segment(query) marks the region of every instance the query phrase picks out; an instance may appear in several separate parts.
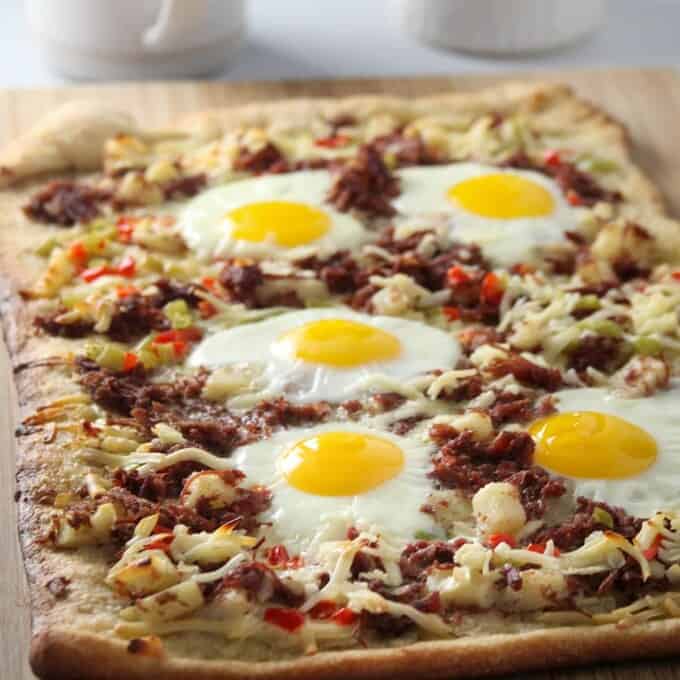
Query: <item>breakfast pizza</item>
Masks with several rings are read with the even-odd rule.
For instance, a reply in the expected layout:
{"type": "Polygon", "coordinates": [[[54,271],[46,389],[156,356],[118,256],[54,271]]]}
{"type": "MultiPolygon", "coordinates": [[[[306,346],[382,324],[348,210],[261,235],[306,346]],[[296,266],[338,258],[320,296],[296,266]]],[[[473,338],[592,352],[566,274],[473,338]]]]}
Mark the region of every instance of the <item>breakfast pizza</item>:
{"type": "Polygon", "coordinates": [[[680,380],[680,224],[666,215],[659,194],[631,161],[624,128],[563,86],[514,83],[479,92],[407,100],[385,97],[285,101],[194,114],[165,129],[144,129],[128,116],[91,104],[69,105],[17,140],[0,155],[0,258],[7,288],[2,315],[23,417],[17,429],[20,532],[31,591],[34,631],[30,663],[44,679],[168,679],[459,677],[673,653],[680,638],[680,380]]]}

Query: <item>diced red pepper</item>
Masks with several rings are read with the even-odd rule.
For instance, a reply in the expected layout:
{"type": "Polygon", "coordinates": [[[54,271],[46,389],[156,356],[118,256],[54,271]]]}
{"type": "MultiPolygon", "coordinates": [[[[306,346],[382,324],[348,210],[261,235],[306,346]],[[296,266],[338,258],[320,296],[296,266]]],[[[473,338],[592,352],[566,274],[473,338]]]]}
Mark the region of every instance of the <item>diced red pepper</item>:
{"type": "Polygon", "coordinates": [[[346,535],[347,539],[351,541],[355,539],[359,536],[359,532],[355,527],[351,526],[347,529],[346,535]]]}
{"type": "MultiPolygon", "coordinates": [[[[541,554],[545,553],[546,547],[547,547],[546,543],[532,543],[527,546],[527,550],[541,554]]],[[[553,552],[554,556],[558,556],[561,554],[558,548],[554,547],[553,552]]]]}
{"type": "Polygon", "coordinates": [[[332,621],[340,625],[350,625],[355,622],[357,618],[357,614],[352,610],[346,607],[343,607],[333,614],[331,618],[332,621]]]}
{"type": "Polygon", "coordinates": [[[289,632],[293,632],[300,628],[304,623],[305,619],[304,615],[296,609],[278,608],[267,608],[264,613],[264,620],[269,623],[277,626],[289,632]]]}
{"type": "Polygon", "coordinates": [[[201,318],[206,319],[213,317],[217,312],[216,307],[210,302],[206,300],[200,300],[198,303],[198,308],[201,318]]]}
{"type": "Polygon", "coordinates": [[[680,271],[674,271],[676,272],[672,272],[671,276],[674,280],[679,281],[680,281],[680,271]]]}
{"type": "Polygon", "coordinates": [[[354,611],[346,607],[339,608],[333,601],[327,600],[322,600],[315,605],[309,612],[311,618],[317,620],[330,620],[340,625],[350,625],[356,621],[357,615],[354,611]]]}
{"type": "Polygon", "coordinates": [[[131,277],[135,275],[136,269],[136,263],[135,259],[131,256],[128,255],[124,257],[116,268],[116,272],[121,275],[127,277],[131,277]]]}
{"type": "Polygon", "coordinates": [[[156,335],[152,342],[156,344],[166,344],[179,342],[186,343],[197,341],[202,338],[202,331],[196,327],[190,327],[183,329],[175,329],[161,332],[156,335]]]}
{"type": "Polygon", "coordinates": [[[275,565],[284,565],[289,561],[290,557],[287,550],[284,545],[279,544],[272,547],[268,552],[267,557],[270,564],[275,565]]]}
{"type": "Polygon", "coordinates": [[[444,315],[448,321],[455,321],[461,319],[461,312],[459,307],[453,306],[444,306],[442,309],[444,315]]]}
{"type": "Polygon", "coordinates": [[[338,134],[337,135],[321,138],[316,139],[314,143],[317,146],[325,148],[337,148],[347,146],[351,142],[351,138],[346,135],[338,134]]]}
{"type": "Polygon", "coordinates": [[[136,226],[133,220],[127,217],[120,217],[116,224],[118,235],[118,240],[124,243],[130,243],[136,226]]]}
{"type": "Polygon", "coordinates": [[[495,549],[499,544],[504,543],[508,544],[512,548],[516,546],[516,542],[515,538],[511,535],[503,533],[497,533],[495,534],[491,534],[487,540],[487,544],[490,548],[495,549]]]}
{"type": "Polygon", "coordinates": [[[125,352],[123,359],[123,370],[127,372],[132,370],[139,364],[139,359],[137,355],[131,352],[125,352]]]}
{"type": "Polygon", "coordinates": [[[76,241],[69,247],[69,257],[79,268],[84,268],[87,263],[89,256],[84,244],[80,241],[76,241]]]}
{"type": "Polygon", "coordinates": [[[519,275],[523,276],[536,272],[535,267],[524,263],[517,263],[511,267],[511,272],[519,275]]]}
{"type": "Polygon", "coordinates": [[[552,167],[557,167],[562,164],[562,160],[559,151],[553,149],[545,152],[544,157],[544,162],[547,166],[552,167]]]}
{"type": "Polygon", "coordinates": [[[165,533],[144,547],[147,550],[158,549],[167,552],[174,539],[174,534],[170,533],[165,533]]]}
{"type": "Polygon", "coordinates": [[[202,339],[202,331],[198,328],[194,327],[190,327],[185,329],[176,329],[162,332],[156,335],[152,342],[152,349],[154,344],[172,344],[174,354],[177,359],[183,358],[188,349],[189,344],[202,339]]]}
{"type": "Polygon", "coordinates": [[[573,206],[577,207],[583,205],[583,200],[579,194],[573,190],[568,190],[566,194],[567,201],[573,206]]]}
{"type": "Polygon", "coordinates": [[[86,269],[81,274],[82,279],[89,283],[104,275],[119,275],[127,277],[134,276],[136,269],[136,261],[130,256],[125,256],[118,266],[114,267],[107,265],[102,265],[86,269]]]}
{"type": "Polygon", "coordinates": [[[122,299],[128,297],[135,294],[135,293],[140,292],[138,288],[132,285],[126,286],[119,286],[117,289],[117,298],[122,299]]]}
{"type": "Polygon", "coordinates": [[[309,614],[312,619],[319,620],[330,619],[338,610],[337,605],[332,600],[320,600],[309,612],[309,614]]]}
{"type": "Polygon", "coordinates": [[[173,348],[173,352],[176,358],[179,359],[185,356],[188,348],[188,343],[184,341],[180,340],[172,343],[173,348]]]}
{"type": "Polygon", "coordinates": [[[447,270],[447,279],[449,284],[453,286],[459,285],[468,282],[470,279],[470,275],[460,266],[456,265],[447,270]]]}
{"type": "Polygon", "coordinates": [[[500,304],[504,291],[502,284],[498,276],[492,272],[486,274],[482,282],[480,297],[483,302],[494,305],[500,304]]]}
{"type": "Polygon", "coordinates": [[[660,545],[662,538],[662,534],[657,534],[651,546],[643,551],[642,551],[644,556],[647,560],[651,560],[655,559],[658,553],[660,545]]]}
{"type": "Polygon", "coordinates": [[[102,276],[115,273],[115,270],[107,265],[100,265],[100,266],[88,268],[84,270],[81,274],[81,278],[88,283],[92,282],[102,276]]]}
{"type": "Polygon", "coordinates": [[[92,424],[90,421],[85,420],[82,424],[83,429],[88,436],[96,437],[101,431],[101,429],[92,424]]]}
{"type": "Polygon", "coordinates": [[[206,276],[201,279],[201,284],[207,289],[212,291],[216,288],[217,281],[214,277],[206,276]]]}

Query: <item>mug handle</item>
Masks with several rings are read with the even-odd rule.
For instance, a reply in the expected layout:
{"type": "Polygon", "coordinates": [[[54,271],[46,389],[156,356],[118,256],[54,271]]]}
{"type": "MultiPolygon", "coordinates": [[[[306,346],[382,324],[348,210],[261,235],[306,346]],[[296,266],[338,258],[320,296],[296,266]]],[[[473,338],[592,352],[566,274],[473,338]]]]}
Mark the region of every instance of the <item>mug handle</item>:
{"type": "Polygon", "coordinates": [[[142,46],[149,51],[161,52],[184,46],[187,33],[197,28],[205,16],[208,5],[208,0],[163,0],[156,22],[145,31],[142,37],[142,46]]]}

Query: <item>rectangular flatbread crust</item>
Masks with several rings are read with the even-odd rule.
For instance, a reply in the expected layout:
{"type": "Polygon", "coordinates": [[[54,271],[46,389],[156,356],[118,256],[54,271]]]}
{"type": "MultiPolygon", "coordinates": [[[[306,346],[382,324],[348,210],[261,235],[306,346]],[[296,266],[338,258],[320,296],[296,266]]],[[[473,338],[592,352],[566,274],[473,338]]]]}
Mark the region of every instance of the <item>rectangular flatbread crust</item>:
{"type": "MultiPolygon", "coordinates": [[[[507,633],[472,635],[450,640],[422,641],[404,646],[342,650],[259,661],[219,659],[214,644],[192,635],[161,650],[140,650],[111,632],[120,606],[115,595],[102,583],[108,568],[95,548],[57,552],[37,540],[53,509],[36,501],[39,490],[47,491],[53,480],[76,479],[77,471],[62,462],[63,451],[55,442],[54,427],[23,427],[18,438],[18,480],[21,542],[30,585],[33,617],[32,667],[39,677],[54,680],[126,678],[132,680],[160,677],[176,680],[224,680],[248,677],[274,680],[352,678],[439,678],[468,677],[585,664],[596,661],[662,656],[676,652],[680,631],[680,619],[598,625],[569,625],[507,633]],[[47,585],[57,576],[68,580],[68,597],[62,597],[47,585]]],[[[388,116],[404,123],[421,116],[522,112],[563,131],[565,147],[605,148],[621,167],[617,186],[630,200],[629,217],[647,225],[667,259],[676,259],[680,251],[680,228],[666,215],[658,191],[630,160],[628,135],[622,126],[563,86],[514,83],[478,92],[413,99],[387,97],[293,100],[196,113],[154,133],[140,129],[129,117],[93,104],[66,107],[0,153],[0,206],[3,224],[0,230],[0,269],[3,273],[2,322],[11,357],[22,417],[33,418],[45,405],[80,392],[61,365],[46,358],[75,349],[74,341],[36,334],[32,322],[33,304],[21,299],[19,292],[30,286],[44,265],[30,253],[51,233],[51,228],[28,220],[20,209],[47,179],[90,173],[101,168],[105,141],[118,133],[160,139],[188,135],[193,139],[215,139],[231,129],[255,126],[259,128],[313,125],[320,116],[329,120],[347,115],[357,119],[388,116]]]]}

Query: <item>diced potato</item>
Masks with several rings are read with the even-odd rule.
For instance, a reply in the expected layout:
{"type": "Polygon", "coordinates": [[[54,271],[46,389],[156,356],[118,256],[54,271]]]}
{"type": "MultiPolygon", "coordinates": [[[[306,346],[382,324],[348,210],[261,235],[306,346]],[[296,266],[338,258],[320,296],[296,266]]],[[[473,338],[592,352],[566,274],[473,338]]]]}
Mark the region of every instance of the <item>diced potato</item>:
{"type": "Polygon", "coordinates": [[[521,612],[538,610],[553,606],[556,601],[563,600],[569,595],[565,577],[557,571],[546,569],[525,569],[520,572],[522,584],[520,589],[505,588],[500,591],[498,605],[500,609],[510,612],[521,612]]]}
{"type": "Polygon", "coordinates": [[[230,484],[226,483],[219,473],[211,471],[204,471],[192,475],[185,483],[181,496],[181,500],[184,505],[195,508],[201,499],[206,499],[211,508],[217,509],[226,507],[234,501],[237,493],[235,487],[230,484]]]}
{"type": "Polygon", "coordinates": [[[203,606],[204,598],[199,585],[193,581],[186,581],[139,600],[136,604],[142,618],[158,623],[184,617],[203,606]]]}
{"type": "Polygon", "coordinates": [[[138,597],[159,592],[179,582],[181,577],[176,567],[170,558],[163,552],[159,550],[152,550],[141,555],[136,559],[122,566],[114,565],[107,578],[107,583],[120,594],[132,597],[138,597]]]}
{"type": "Polygon", "coordinates": [[[479,530],[483,535],[487,535],[500,533],[514,535],[525,525],[527,519],[524,508],[521,504],[517,487],[507,482],[491,482],[477,491],[472,500],[473,508],[479,530]]]}
{"type": "Polygon", "coordinates": [[[110,502],[100,506],[90,519],[90,524],[82,523],[75,527],[70,524],[65,516],[57,517],[56,522],[56,528],[55,545],[60,548],[73,548],[105,542],[108,538],[116,520],[116,514],[115,507],[110,502]]]}

